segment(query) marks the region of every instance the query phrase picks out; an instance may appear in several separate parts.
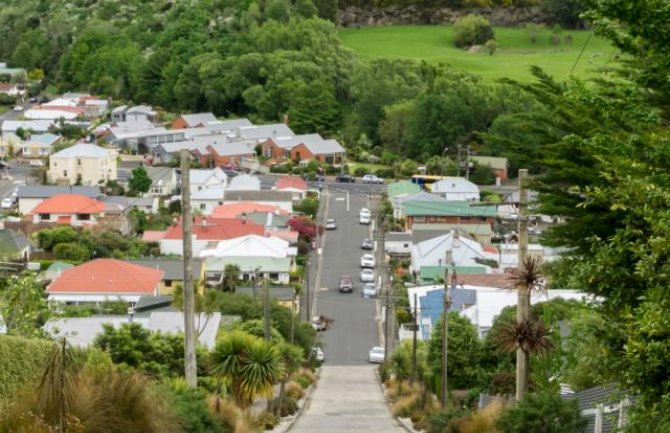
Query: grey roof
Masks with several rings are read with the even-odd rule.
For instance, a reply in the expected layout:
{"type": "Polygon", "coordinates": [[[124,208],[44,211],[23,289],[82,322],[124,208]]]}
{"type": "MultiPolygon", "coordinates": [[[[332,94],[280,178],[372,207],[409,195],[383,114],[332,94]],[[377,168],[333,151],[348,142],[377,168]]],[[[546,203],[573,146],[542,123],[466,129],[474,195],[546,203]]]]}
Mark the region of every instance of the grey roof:
{"type": "Polygon", "coordinates": [[[175,168],[169,167],[162,167],[144,166],[145,169],[148,175],[152,180],[153,185],[154,184],[162,180],[168,181],[173,179],[176,175],[175,168]]]}
{"type": "Polygon", "coordinates": [[[415,193],[406,195],[393,198],[393,202],[398,204],[402,204],[408,201],[422,201],[441,202],[445,202],[448,200],[444,197],[433,194],[426,192],[423,191],[415,193]]]}
{"type": "Polygon", "coordinates": [[[121,113],[125,112],[128,108],[128,106],[126,105],[122,105],[113,109],[112,112],[114,114],[121,113]]]}
{"type": "Polygon", "coordinates": [[[28,240],[22,233],[9,229],[2,229],[0,232],[0,252],[5,251],[12,253],[21,251],[30,245],[28,240]]]}
{"type": "Polygon", "coordinates": [[[329,139],[330,140],[325,140],[319,143],[310,143],[312,144],[305,143],[306,147],[309,149],[312,154],[316,155],[329,154],[344,153],[345,151],[343,147],[335,140],[329,139]]]}
{"type": "Polygon", "coordinates": [[[453,288],[449,290],[452,302],[450,307],[450,311],[459,312],[468,307],[476,304],[477,296],[476,290],[468,289],[457,288],[453,288]]]}
{"type": "MultiPolygon", "coordinates": [[[[142,259],[140,260],[127,260],[127,262],[138,265],[150,268],[162,270],[164,273],[163,280],[179,281],[183,281],[184,271],[184,261],[180,259],[142,259]]],[[[199,259],[192,259],[192,271],[195,279],[199,276],[202,270],[203,260],[199,259]]]]}
{"type": "Polygon", "coordinates": [[[93,186],[60,186],[41,185],[37,186],[19,186],[17,196],[19,199],[24,198],[49,198],[61,194],[73,194],[82,195],[91,198],[96,198],[100,195],[100,191],[99,187],[93,186]]]}
{"type": "Polygon", "coordinates": [[[388,232],[385,236],[385,241],[388,242],[411,242],[412,240],[412,233],[408,232],[388,232]]]}
{"type": "Polygon", "coordinates": [[[288,191],[251,190],[238,190],[236,191],[226,190],[224,194],[224,199],[227,201],[262,201],[266,202],[270,201],[283,202],[293,202],[293,196],[292,192],[288,191]]]}
{"type": "Polygon", "coordinates": [[[139,298],[138,302],[134,306],[136,313],[142,314],[151,311],[178,311],[173,307],[171,306],[172,302],[172,296],[160,295],[158,296],[143,296],[139,298]]]}
{"type": "Polygon", "coordinates": [[[246,215],[248,219],[252,222],[268,227],[287,227],[290,219],[289,215],[284,215],[276,214],[272,212],[251,212],[246,215]]]}
{"type": "Polygon", "coordinates": [[[217,120],[213,113],[202,113],[186,114],[182,114],[181,116],[187,124],[187,125],[191,127],[196,126],[200,124],[205,125],[210,122],[216,121],[217,120]]]}
{"type": "Polygon", "coordinates": [[[211,131],[222,132],[232,131],[233,130],[240,127],[253,126],[253,125],[248,119],[244,118],[238,119],[218,120],[209,122],[204,126],[211,131]]]}
{"type": "Polygon", "coordinates": [[[316,134],[303,134],[290,137],[286,137],[276,138],[272,140],[280,147],[287,149],[291,149],[299,144],[304,143],[305,145],[310,144],[323,142],[324,140],[319,134],[315,133],[316,134]]]}
{"type": "Polygon", "coordinates": [[[291,268],[291,257],[243,256],[235,256],[213,257],[210,256],[205,259],[208,274],[219,274],[224,271],[227,265],[235,265],[239,266],[241,272],[254,272],[254,269],[260,268],[265,272],[289,272],[291,268]]]}
{"type": "Polygon", "coordinates": [[[215,143],[211,145],[218,155],[223,156],[228,156],[253,155],[255,151],[251,143],[241,141],[236,142],[222,143],[215,143]]]}
{"type": "Polygon", "coordinates": [[[144,105],[140,105],[138,106],[134,106],[126,110],[126,114],[133,113],[138,113],[147,114],[151,115],[156,113],[152,108],[151,106],[144,105]]]}
{"type": "Polygon", "coordinates": [[[156,146],[156,148],[161,148],[167,153],[175,153],[180,151],[184,149],[189,151],[189,152],[197,150],[204,154],[207,153],[206,146],[201,143],[190,140],[185,140],[183,141],[179,141],[167,143],[161,143],[156,146]]]}
{"type": "MultiPolygon", "coordinates": [[[[280,301],[291,301],[293,298],[293,287],[269,287],[268,289],[269,295],[272,299],[276,299],[280,301]]],[[[254,287],[236,287],[236,293],[238,293],[254,297],[254,287]]],[[[260,297],[262,294],[262,289],[256,288],[255,296],[260,297]]]]}
{"type": "Polygon", "coordinates": [[[156,198],[152,197],[137,197],[115,196],[110,196],[102,195],[97,198],[104,203],[106,212],[115,212],[124,211],[131,207],[153,207],[156,198]]]}
{"type": "Polygon", "coordinates": [[[272,124],[249,126],[245,126],[237,128],[236,131],[238,137],[244,139],[252,139],[261,140],[276,137],[290,137],[295,135],[293,131],[284,123],[275,123],[277,124],[272,124]]]}
{"type": "MultiPolygon", "coordinates": [[[[445,235],[445,231],[441,229],[431,230],[433,229],[427,229],[423,230],[417,229],[413,229],[411,233],[412,243],[416,244],[432,239],[445,235]]],[[[459,229],[451,229],[459,236],[466,239],[473,239],[470,235],[464,231],[459,229]]]]}
{"type": "Polygon", "coordinates": [[[4,120],[2,123],[1,131],[6,132],[12,132],[16,131],[20,128],[27,130],[31,130],[35,132],[47,132],[53,124],[52,120],[4,120]]]}
{"type": "Polygon", "coordinates": [[[84,143],[80,143],[64,149],[52,155],[51,158],[71,158],[75,157],[92,158],[103,158],[109,156],[109,150],[93,144],[84,143]]]}

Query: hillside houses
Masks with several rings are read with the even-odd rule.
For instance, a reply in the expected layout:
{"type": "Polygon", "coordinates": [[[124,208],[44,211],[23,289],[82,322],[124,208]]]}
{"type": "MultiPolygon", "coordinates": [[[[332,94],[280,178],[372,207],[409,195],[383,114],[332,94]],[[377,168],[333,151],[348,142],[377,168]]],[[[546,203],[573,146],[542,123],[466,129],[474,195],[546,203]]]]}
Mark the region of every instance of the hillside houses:
{"type": "Polygon", "coordinates": [[[95,185],[117,179],[117,151],[86,143],[79,143],[51,155],[49,159],[50,166],[46,176],[50,182],[57,183],[88,185],[95,185]]]}

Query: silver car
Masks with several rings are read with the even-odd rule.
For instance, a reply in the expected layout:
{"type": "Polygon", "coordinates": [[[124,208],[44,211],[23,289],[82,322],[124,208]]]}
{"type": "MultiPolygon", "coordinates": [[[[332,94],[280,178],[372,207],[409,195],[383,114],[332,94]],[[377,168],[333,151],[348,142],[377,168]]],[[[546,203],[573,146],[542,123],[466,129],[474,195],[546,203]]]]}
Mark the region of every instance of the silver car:
{"type": "Polygon", "coordinates": [[[360,281],[363,282],[367,282],[371,283],[374,282],[374,271],[371,269],[366,268],[361,270],[360,277],[360,281]]]}
{"type": "Polygon", "coordinates": [[[368,298],[376,297],[377,293],[376,287],[374,283],[365,283],[363,286],[362,293],[363,291],[363,297],[368,298]]]}
{"type": "Polygon", "coordinates": [[[382,364],[385,360],[385,348],[381,347],[376,346],[378,347],[373,347],[369,352],[369,362],[372,363],[377,363],[382,364]]]}

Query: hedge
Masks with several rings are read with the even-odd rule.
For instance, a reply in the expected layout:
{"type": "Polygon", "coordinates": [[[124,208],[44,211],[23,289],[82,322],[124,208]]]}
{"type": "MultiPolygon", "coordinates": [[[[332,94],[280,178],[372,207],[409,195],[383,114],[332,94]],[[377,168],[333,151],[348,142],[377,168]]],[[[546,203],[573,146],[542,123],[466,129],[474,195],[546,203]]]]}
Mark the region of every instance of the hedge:
{"type": "Polygon", "coordinates": [[[52,347],[53,343],[45,340],[33,339],[5,335],[0,337],[0,396],[11,395],[14,390],[29,383],[39,380],[46,364],[47,357],[52,347]]]}

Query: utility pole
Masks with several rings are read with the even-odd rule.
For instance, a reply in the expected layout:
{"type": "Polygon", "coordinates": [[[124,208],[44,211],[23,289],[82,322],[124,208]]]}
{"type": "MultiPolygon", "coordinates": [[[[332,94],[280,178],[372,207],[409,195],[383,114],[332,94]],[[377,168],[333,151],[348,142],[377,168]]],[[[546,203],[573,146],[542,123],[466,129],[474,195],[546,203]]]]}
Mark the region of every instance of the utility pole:
{"type": "Polygon", "coordinates": [[[470,179],[469,178],[470,160],[470,147],[468,144],[466,147],[466,168],[465,166],[466,180],[470,179]]]}
{"type": "Polygon", "coordinates": [[[391,284],[385,287],[385,308],[384,329],[385,359],[390,356],[390,353],[392,346],[389,341],[389,332],[390,326],[389,322],[391,305],[390,298],[391,298],[390,294],[392,285],[392,281],[391,284]]]}
{"type": "Polygon", "coordinates": [[[417,293],[414,293],[413,299],[414,301],[414,312],[413,317],[414,321],[413,326],[412,356],[412,382],[415,382],[417,379],[416,375],[417,373],[417,334],[419,326],[418,323],[419,318],[418,315],[418,298],[417,293]]]}
{"type": "Polygon", "coordinates": [[[461,155],[461,145],[458,145],[457,148],[457,177],[460,177],[460,173],[461,155]]]}
{"type": "MultiPolygon", "coordinates": [[[[305,319],[307,322],[311,322],[310,311],[310,268],[311,262],[308,254],[305,263],[305,283],[304,287],[305,291],[305,319]]],[[[317,229],[318,232],[318,226],[317,229]]]]}
{"type": "Polygon", "coordinates": [[[442,374],[442,388],[441,403],[443,408],[447,407],[448,397],[448,341],[448,315],[451,304],[451,297],[449,291],[449,275],[448,268],[445,266],[444,279],[444,291],[443,314],[443,351],[442,374]]]}
{"type": "Polygon", "coordinates": [[[264,333],[265,341],[269,342],[271,338],[270,317],[270,302],[269,289],[268,278],[263,277],[264,291],[264,333]]]}
{"type": "Polygon", "coordinates": [[[181,184],[183,231],[183,243],[184,277],[183,289],[184,295],[184,328],[185,350],[185,376],[186,382],[189,387],[195,388],[197,384],[196,343],[195,317],[195,301],[192,271],[192,227],[190,203],[190,156],[188,150],[181,150],[181,184]]]}
{"type": "MultiPolygon", "coordinates": [[[[528,243],[528,194],[527,183],[528,169],[520,169],[518,174],[519,196],[518,237],[518,266],[523,267],[527,255],[528,243]]],[[[519,347],[516,354],[516,395],[517,401],[523,401],[528,389],[529,367],[529,352],[519,347]]],[[[530,287],[517,287],[517,323],[520,324],[528,321],[530,316],[530,287]]]]}

